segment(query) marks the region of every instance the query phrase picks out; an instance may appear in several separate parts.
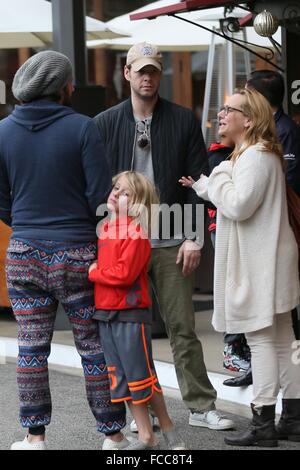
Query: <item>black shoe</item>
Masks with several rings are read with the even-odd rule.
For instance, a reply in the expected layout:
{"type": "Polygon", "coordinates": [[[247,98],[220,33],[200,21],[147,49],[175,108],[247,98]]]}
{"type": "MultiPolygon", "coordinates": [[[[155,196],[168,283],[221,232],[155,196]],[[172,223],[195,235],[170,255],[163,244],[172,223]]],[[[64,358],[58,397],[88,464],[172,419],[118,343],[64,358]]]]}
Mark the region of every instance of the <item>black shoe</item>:
{"type": "Polygon", "coordinates": [[[300,442],[300,399],[282,399],[282,412],[281,417],[276,428],[277,434],[279,440],[288,440],[296,442],[300,442]]]}
{"type": "Polygon", "coordinates": [[[278,443],[277,436],[275,429],[275,405],[267,406],[262,406],[259,412],[255,410],[255,406],[251,403],[251,407],[253,416],[249,430],[241,434],[225,437],[224,441],[227,445],[238,446],[248,446],[271,447],[277,447],[278,443]]]}
{"type": "Polygon", "coordinates": [[[251,385],[253,383],[252,376],[252,372],[251,365],[248,370],[244,374],[234,378],[226,379],[223,383],[223,385],[234,387],[238,387],[251,385]]]}

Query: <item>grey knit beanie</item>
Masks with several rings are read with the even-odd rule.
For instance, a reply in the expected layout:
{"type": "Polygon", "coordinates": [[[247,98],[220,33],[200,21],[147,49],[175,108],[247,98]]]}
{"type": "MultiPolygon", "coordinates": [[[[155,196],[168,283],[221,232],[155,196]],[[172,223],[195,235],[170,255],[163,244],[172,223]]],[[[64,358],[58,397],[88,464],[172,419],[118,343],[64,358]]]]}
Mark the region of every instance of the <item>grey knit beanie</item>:
{"type": "Polygon", "coordinates": [[[58,93],[72,78],[72,65],[67,56],[58,52],[49,50],[40,52],[28,59],[19,69],[16,73],[13,82],[12,91],[16,99],[23,102],[29,102],[37,98],[58,93]]]}

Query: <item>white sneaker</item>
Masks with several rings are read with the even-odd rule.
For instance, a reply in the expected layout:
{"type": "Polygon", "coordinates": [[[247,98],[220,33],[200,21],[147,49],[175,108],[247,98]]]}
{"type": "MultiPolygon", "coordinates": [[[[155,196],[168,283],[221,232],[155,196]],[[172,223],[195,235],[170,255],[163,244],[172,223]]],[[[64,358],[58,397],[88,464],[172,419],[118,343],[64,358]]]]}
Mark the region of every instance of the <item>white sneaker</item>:
{"type": "MultiPolygon", "coordinates": [[[[152,423],[153,431],[160,429],[158,418],[155,416],[150,415],[150,419],[152,423]]],[[[138,431],[136,423],[134,419],[133,419],[130,425],[130,431],[134,433],[138,433],[138,431]]]]}
{"type": "Polygon", "coordinates": [[[102,450],[109,451],[117,450],[121,450],[129,446],[132,441],[132,439],[128,439],[124,436],[121,442],[116,442],[112,440],[107,437],[104,441],[102,446],[102,450]]]}
{"type": "Polygon", "coordinates": [[[200,413],[198,412],[190,413],[189,420],[189,425],[194,426],[201,427],[205,427],[214,430],[225,430],[234,428],[234,424],[232,420],[228,419],[224,416],[221,415],[219,411],[215,410],[211,410],[209,411],[200,413]]]}
{"type": "Polygon", "coordinates": [[[130,443],[124,450],[126,451],[130,451],[149,450],[156,450],[159,448],[158,446],[158,442],[156,439],[155,442],[151,445],[150,445],[146,443],[141,441],[141,440],[136,439],[130,443]]]}
{"type": "Polygon", "coordinates": [[[43,450],[47,450],[47,447],[45,441],[41,441],[35,442],[30,443],[28,440],[28,436],[27,435],[23,441],[19,441],[12,444],[10,450],[17,451],[32,450],[30,451],[37,450],[41,451],[43,450]]]}

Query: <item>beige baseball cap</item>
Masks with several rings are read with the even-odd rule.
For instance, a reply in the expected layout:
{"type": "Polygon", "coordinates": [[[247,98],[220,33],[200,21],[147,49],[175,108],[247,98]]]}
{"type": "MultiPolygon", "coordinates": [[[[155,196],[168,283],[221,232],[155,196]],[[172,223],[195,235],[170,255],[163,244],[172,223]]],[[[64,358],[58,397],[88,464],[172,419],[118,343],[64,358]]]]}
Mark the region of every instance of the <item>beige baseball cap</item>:
{"type": "Polygon", "coordinates": [[[130,48],[128,52],[127,57],[126,66],[131,65],[133,71],[137,72],[147,65],[152,65],[161,71],[163,67],[162,64],[162,55],[157,46],[149,43],[144,42],[136,44],[130,48]]]}

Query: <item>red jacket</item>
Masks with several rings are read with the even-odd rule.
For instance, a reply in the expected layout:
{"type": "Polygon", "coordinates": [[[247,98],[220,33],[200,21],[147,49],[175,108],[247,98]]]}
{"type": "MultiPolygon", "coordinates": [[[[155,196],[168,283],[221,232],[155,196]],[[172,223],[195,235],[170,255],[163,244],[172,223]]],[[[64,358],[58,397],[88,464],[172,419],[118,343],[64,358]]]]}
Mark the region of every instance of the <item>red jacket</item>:
{"type": "Polygon", "coordinates": [[[97,309],[106,310],[119,310],[137,308],[145,308],[151,305],[151,300],[149,294],[148,287],[147,268],[151,253],[151,246],[148,238],[142,238],[142,232],[138,226],[129,218],[128,219],[118,220],[107,223],[102,226],[98,243],[98,268],[93,269],[89,275],[90,281],[95,283],[95,304],[97,309]]]}

